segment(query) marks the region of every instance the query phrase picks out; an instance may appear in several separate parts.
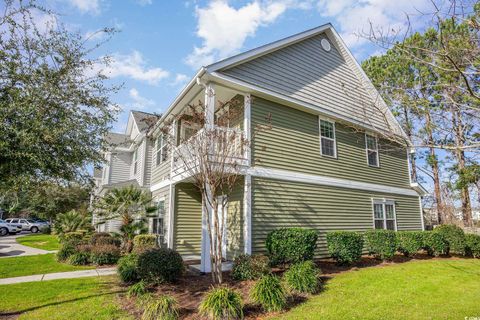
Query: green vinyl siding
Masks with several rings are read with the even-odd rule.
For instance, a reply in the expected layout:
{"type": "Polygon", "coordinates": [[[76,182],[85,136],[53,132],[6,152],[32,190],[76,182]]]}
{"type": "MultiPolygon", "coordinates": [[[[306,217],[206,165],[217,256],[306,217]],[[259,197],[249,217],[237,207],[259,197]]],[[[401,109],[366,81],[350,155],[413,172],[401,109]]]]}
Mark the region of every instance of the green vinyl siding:
{"type": "Polygon", "coordinates": [[[182,255],[200,255],[201,251],[202,216],[202,206],[201,195],[198,189],[191,184],[185,183],[180,183],[175,186],[175,212],[174,217],[175,221],[174,236],[175,249],[182,255]]]}
{"type": "Polygon", "coordinates": [[[244,181],[243,177],[241,177],[231,193],[228,200],[227,232],[227,259],[232,260],[236,256],[244,252],[244,238],[243,229],[244,219],[243,215],[244,209],[243,210],[244,188],[244,181]]]}
{"type": "Polygon", "coordinates": [[[276,228],[287,227],[300,227],[317,229],[319,235],[318,250],[317,254],[322,257],[327,255],[325,236],[327,231],[340,230],[363,231],[373,228],[373,219],[372,198],[384,198],[394,200],[396,212],[398,230],[421,230],[421,217],[418,197],[378,193],[369,191],[276,180],[259,178],[253,178],[252,203],[252,248],[254,253],[260,253],[265,252],[265,240],[268,233],[276,228]]]}
{"type": "Polygon", "coordinates": [[[385,140],[379,140],[379,159],[380,167],[370,167],[367,162],[365,143],[365,134],[343,124],[335,123],[335,130],[337,154],[336,158],[321,156],[320,151],[319,122],[318,116],[256,97],[252,101],[252,128],[262,128],[253,133],[252,154],[253,165],[345,179],[398,187],[409,188],[410,182],[406,149],[385,140]]]}

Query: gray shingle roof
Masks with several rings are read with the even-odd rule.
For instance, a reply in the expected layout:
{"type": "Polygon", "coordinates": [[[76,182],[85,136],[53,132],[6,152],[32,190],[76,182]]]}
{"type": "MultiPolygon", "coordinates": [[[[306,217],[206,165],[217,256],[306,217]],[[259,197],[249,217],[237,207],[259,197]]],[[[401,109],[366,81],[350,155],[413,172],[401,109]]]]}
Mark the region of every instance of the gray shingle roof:
{"type": "Polygon", "coordinates": [[[157,115],[140,111],[131,111],[135,121],[140,131],[144,131],[153,126],[160,117],[157,115]]]}
{"type": "Polygon", "coordinates": [[[110,146],[123,146],[128,147],[131,141],[129,140],[129,136],[124,134],[110,132],[106,134],[105,138],[105,142],[110,146]]]}

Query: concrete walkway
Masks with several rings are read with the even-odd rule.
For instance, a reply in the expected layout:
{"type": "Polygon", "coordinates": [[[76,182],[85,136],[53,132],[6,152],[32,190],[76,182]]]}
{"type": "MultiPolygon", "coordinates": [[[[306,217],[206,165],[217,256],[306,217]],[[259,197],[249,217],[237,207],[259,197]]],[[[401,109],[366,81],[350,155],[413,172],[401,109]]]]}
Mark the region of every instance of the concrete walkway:
{"type": "Polygon", "coordinates": [[[17,235],[11,235],[0,237],[0,258],[9,257],[22,256],[26,256],[44,254],[55,252],[56,251],[49,251],[30,247],[22,245],[16,242],[16,238],[24,236],[28,236],[28,234],[21,234],[17,235]]]}
{"type": "Polygon", "coordinates": [[[34,282],[51,280],[64,279],[70,279],[87,277],[112,275],[116,273],[116,267],[112,267],[110,268],[105,268],[86,270],[67,272],[52,273],[26,276],[9,278],[0,279],[0,285],[12,284],[28,282],[34,282]]]}

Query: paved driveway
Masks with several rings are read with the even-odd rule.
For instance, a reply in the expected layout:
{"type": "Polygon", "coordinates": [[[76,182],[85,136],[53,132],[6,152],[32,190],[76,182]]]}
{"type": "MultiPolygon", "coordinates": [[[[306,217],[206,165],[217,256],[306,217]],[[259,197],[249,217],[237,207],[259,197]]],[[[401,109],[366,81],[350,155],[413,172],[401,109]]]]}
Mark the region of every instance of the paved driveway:
{"type": "Polygon", "coordinates": [[[6,257],[23,256],[43,254],[53,252],[40,249],[30,247],[22,245],[16,242],[16,238],[23,236],[28,236],[28,234],[19,234],[17,235],[8,235],[0,238],[0,258],[6,257]]]}

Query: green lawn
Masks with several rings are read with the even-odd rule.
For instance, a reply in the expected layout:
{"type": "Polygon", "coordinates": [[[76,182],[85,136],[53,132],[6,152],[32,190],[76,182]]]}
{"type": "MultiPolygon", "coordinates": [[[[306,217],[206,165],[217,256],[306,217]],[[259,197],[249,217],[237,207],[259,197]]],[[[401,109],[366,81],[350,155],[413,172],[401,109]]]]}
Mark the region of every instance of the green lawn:
{"type": "Polygon", "coordinates": [[[415,261],[388,266],[368,268],[337,275],[326,283],[324,291],[288,312],[277,316],[276,319],[463,319],[467,317],[480,317],[480,304],[478,300],[480,296],[480,260],[467,259],[461,260],[437,260],[415,261]]]}
{"type": "Polygon", "coordinates": [[[5,258],[0,258],[0,278],[5,278],[39,274],[71,271],[96,268],[91,266],[74,266],[63,263],[56,262],[55,254],[51,253],[52,254],[46,254],[40,255],[5,258]]]}
{"type": "Polygon", "coordinates": [[[16,239],[17,242],[23,245],[31,247],[50,251],[54,250],[58,250],[60,246],[57,236],[53,235],[41,234],[37,234],[33,235],[29,235],[20,237],[16,239]]]}
{"type": "Polygon", "coordinates": [[[116,277],[88,277],[90,278],[71,279],[24,283],[0,286],[0,318],[4,315],[20,315],[18,319],[35,319],[40,320],[71,319],[86,320],[94,319],[99,320],[106,319],[134,319],[120,309],[116,294],[122,290],[116,286],[116,277]]]}

